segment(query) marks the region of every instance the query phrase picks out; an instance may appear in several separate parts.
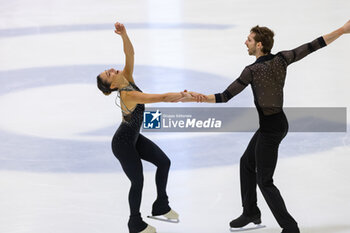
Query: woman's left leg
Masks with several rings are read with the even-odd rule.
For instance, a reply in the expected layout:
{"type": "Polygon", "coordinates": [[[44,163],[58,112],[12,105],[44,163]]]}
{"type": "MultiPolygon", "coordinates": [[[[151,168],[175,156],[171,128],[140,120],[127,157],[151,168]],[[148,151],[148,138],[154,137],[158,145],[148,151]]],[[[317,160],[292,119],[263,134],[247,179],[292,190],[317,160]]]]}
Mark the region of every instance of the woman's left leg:
{"type": "Polygon", "coordinates": [[[141,159],[143,159],[154,164],[157,168],[155,180],[156,180],[157,192],[157,199],[153,204],[152,211],[152,215],[156,216],[157,215],[162,215],[168,213],[171,209],[169,205],[168,197],[166,191],[169,170],[171,164],[170,160],[166,155],[157,145],[147,138],[141,134],[140,134],[136,143],[136,148],[140,155],[141,159]]]}

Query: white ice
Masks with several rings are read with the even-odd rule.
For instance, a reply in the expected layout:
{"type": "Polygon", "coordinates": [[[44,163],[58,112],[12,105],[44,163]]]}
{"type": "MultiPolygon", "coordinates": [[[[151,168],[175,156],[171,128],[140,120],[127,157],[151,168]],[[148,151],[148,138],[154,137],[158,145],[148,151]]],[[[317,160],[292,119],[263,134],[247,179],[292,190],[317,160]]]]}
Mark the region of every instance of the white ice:
{"type": "MultiPolygon", "coordinates": [[[[129,211],[127,200],[129,182],[110,150],[110,141],[122,115],[114,104],[114,98],[102,96],[95,86],[95,75],[114,64],[119,70],[124,61],[121,39],[113,33],[113,23],[117,20],[125,24],[135,48],[135,70],[140,74],[134,76],[144,92],[157,93],[187,89],[211,94],[224,90],[254,58],[248,56],[244,43],[251,27],[258,24],[268,26],[276,32],[274,52],[292,48],[330,32],[349,20],[350,0],[295,1],[189,0],[113,0],[54,0],[10,1],[0,0],[0,233],[126,233],[129,211]],[[170,76],[174,71],[192,72],[199,76],[170,76]],[[157,71],[156,75],[143,75],[151,66],[157,71]]],[[[146,219],[155,197],[154,168],[145,162],[145,180],[141,211],[145,220],[157,228],[158,233],[216,233],[229,232],[229,221],[241,214],[238,161],[252,134],[211,134],[189,133],[166,134],[148,133],[148,137],[160,145],[173,161],[168,184],[169,203],[180,215],[181,222],[175,225],[146,219]],[[232,158],[232,162],[228,164],[223,160],[232,158]]],[[[303,233],[350,233],[349,213],[350,209],[349,133],[320,133],[312,135],[290,133],[281,145],[280,157],[274,179],[286,202],[288,209],[298,222],[303,233]]],[[[285,107],[350,107],[349,35],[345,35],[334,43],[289,67],[285,90],[285,107]]],[[[266,228],[255,231],[263,233],[277,233],[281,231],[259,191],[258,202],[266,228]]],[[[227,106],[253,106],[251,90],[246,89],[237,99],[233,99],[227,106]]],[[[175,106],[167,104],[153,104],[149,106],[175,106]]]]}

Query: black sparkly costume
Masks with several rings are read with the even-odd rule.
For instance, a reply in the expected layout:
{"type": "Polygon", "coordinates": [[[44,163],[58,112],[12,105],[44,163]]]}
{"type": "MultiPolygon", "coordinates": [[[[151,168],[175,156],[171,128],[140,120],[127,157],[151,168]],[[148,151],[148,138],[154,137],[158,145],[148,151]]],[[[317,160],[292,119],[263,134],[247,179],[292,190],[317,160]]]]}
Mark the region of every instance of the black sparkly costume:
{"type": "Polygon", "coordinates": [[[249,217],[260,216],[260,212],[257,206],[256,186],[258,185],[267,203],[278,223],[285,232],[300,232],[296,222],[288,212],[279,191],[273,182],[273,176],[277,161],[279,144],[286,135],[288,130],[288,122],[283,110],[283,89],[288,65],[327,45],[322,37],[317,39],[292,50],[279,52],[275,55],[270,54],[258,58],[255,63],[246,67],[238,78],[222,93],[215,94],[216,102],[226,102],[242,91],[246,86],[250,84],[254,95],[254,100],[259,116],[260,127],[253,136],[249,144],[240,161],[241,193],[243,208],[243,215],[249,217]]]}
{"type": "MultiPolygon", "coordinates": [[[[146,228],[147,224],[141,219],[140,208],[143,185],[143,169],[141,159],[145,160],[152,163],[157,167],[156,176],[157,198],[152,207],[152,215],[161,215],[170,211],[170,210],[166,188],[170,164],[170,160],[158,146],[139,132],[143,121],[144,104],[137,104],[133,111],[123,112],[123,120],[115,134],[112,141],[112,149],[115,156],[119,160],[124,171],[131,182],[131,186],[129,194],[130,218],[128,223],[129,231],[131,233],[139,232],[146,228]]],[[[130,83],[127,87],[120,89],[119,91],[141,91],[134,83],[130,83]]],[[[121,103],[125,106],[121,98],[121,103]]]]}

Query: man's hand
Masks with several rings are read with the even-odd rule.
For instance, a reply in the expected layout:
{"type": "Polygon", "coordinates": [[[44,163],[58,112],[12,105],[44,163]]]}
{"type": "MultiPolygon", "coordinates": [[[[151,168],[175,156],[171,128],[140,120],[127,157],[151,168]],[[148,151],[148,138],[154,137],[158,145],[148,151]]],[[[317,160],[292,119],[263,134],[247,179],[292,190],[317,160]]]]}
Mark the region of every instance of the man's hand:
{"type": "Polygon", "coordinates": [[[187,90],[184,91],[180,93],[184,96],[178,101],[181,102],[194,102],[195,99],[194,98],[188,91],[187,93],[187,90]]]}
{"type": "Polygon", "coordinates": [[[123,24],[122,24],[118,22],[116,22],[114,26],[115,26],[115,28],[114,32],[119,35],[123,35],[126,34],[126,30],[123,24]]]}
{"type": "Polygon", "coordinates": [[[346,33],[350,33],[350,19],[347,23],[346,22],[342,28],[343,28],[344,35],[346,33]]]}
{"type": "Polygon", "coordinates": [[[188,92],[187,90],[183,90],[185,91],[181,92],[182,96],[180,99],[178,99],[175,101],[174,102],[205,102],[206,99],[207,101],[207,96],[204,95],[199,93],[193,92],[188,92]]]}
{"type": "Polygon", "coordinates": [[[205,102],[207,100],[207,96],[200,93],[195,92],[191,92],[190,90],[189,94],[194,98],[195,98],[198,103],[201,102],[205,102]]]}
{"type": "Polygon", "coordinates": [[[193,96],[192,98],[192,94],[191,96],[186,90],[182,92],[180,92],[181,96],[181,97],[176,99],[170,102],[194,102],[195,100],[193,96]]]}

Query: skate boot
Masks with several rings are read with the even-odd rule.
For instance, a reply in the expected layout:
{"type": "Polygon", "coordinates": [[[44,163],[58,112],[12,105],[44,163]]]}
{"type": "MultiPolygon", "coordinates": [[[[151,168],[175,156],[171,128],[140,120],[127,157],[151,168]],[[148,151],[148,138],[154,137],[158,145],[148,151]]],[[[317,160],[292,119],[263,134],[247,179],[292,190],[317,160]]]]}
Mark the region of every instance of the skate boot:
{"type": "Polygon", "coordinates": [[[148,216],[148,218],[149,218],[162,221],[173,223],[179,223],[179,214],[174,211],[175,210],[170,209],[170,211],[165,214],[161,215],[156,215],[148,216]]]}
{"type": "Polygon", "coordinates": [[[153,226],[147,225],[146,229],[145,229],[138,233],[156,233],[156,230],[153,226]]]}
{"type": "Polygon", "coordinates": [[[178,223],[179,221],[179,216],[175,211],[170,208],[168,199],[166,198],[162,198],[164,199],[158,199],[153,203],[152,208],[152,215],[150,216],[146,216],[149,218],[162,221],[173,223],[178,223]]]}
{"type": "Polygon", "coordinates": [[[261,215],[260,213],[253,216],[247,216],[243,214],[239,217],[235,219],[230,222],[230,230],[231,232],[235,232],[251,230],[257,229],[265,227],[266,226],[261,225],[261,215]],[[251,227],[250,226],[246,226],[251,223],[253,223],[256,225],[251,227]]]}
{"type": "Polygon", "coordinates": [[[300,231],[298,227],[293,227],[295,228],[287,228],[289,229],[286,228],[282,230],[282,233],[300,233],[300,231]]]}
{"type": "Polygon", "coordinates": [[[155,228],[154,231],[151,231],[153,227],[148,225],[147,223],[142,220],[141,214],[137,214],[137,215],[130,216],[128,223],[128,225],[129,233],[141,233],[139,232],[146,233],[146,232],[148,233],[155,232],[155,228]]]}

